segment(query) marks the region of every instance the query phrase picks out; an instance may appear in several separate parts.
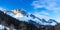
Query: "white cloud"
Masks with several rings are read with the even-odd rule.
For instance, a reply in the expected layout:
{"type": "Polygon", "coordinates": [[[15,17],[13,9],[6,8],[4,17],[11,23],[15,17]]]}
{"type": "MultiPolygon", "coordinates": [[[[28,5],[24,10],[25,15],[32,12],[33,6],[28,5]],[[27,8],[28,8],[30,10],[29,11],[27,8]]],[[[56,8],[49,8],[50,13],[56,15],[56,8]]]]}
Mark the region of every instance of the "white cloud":
{"type": "Polygon", "coordinates": [[[49,14],[50,12],[49,13],[44,11],[42,12],[41,10],[40,13],[37,12],[37,13],[35,13],[36,16],[40,17],[40,18],[47,18],[48,19],[52,18],[50,16],[52,16],[53,19],[55,19],[56,21],[60,22],[59,20],[60,20],[60,18],[58,16],[60,15],[60,0],[37,0],[32,2],[32,5],[34,9],[43,8],[43,7],[47,9],[47,11],[52,11],[52,14],[49,14]],[[43,15],[41,15],[42,13],[43,15]],[[48,16],[45,16],[48,15],[48,16]],[[54,16],[56,16],[54,17],[54,16]],[[38,13],[38,14],[37,13],[38,13]],[[56,18],[55,17],[56,17],[56,18]],[[59,19],[58,18],[59,18],[59,19]]]}
{"type": "Polygon", "coordinates": [[[59,12],[60,10],[60,5],[59,7],[60,4],[58,4],[59,0],[36,0],[38,1],[33,1],[32,4],[34,7],[34,9],[36,9],[44,7],[49,10],[51,10],[55,12],[59,12]]]}
{"type": "Polygon", "coordinates": [[[50,14],[48,12],[42,11],[41,10],[40,15],[44,15],[49,16],[50,14]]]}
{"type": "Polygon", "coordinates": [[[40,8],[44,6],[40,5],[39,6],[39,1],[33,1],[32,6],[34,6],[34,9],[40,8]]]}

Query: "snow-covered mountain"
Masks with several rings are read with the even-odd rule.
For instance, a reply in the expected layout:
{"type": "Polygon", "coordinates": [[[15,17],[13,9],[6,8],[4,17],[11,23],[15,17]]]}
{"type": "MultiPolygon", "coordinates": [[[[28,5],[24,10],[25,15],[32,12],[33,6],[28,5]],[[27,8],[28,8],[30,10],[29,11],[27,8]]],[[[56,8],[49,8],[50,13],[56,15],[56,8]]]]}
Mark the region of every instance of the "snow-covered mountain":
{"type": "Polygon", "coordinates": [[[50,19],[47,21],[43,18],[41,19],[38,17],[37,17],[34,15],[30,13],[27,13],[26,11],[19,9],[15,10],[8,11],[6,10],[2,11],[8,15],[12,16],[14,18],[18,19],[19,21],[23,21],[28,22],[32,24],[39,25],[53,25],[53,26],[57,24],[59,22],[54,21],[56,20],[50,19]]]}

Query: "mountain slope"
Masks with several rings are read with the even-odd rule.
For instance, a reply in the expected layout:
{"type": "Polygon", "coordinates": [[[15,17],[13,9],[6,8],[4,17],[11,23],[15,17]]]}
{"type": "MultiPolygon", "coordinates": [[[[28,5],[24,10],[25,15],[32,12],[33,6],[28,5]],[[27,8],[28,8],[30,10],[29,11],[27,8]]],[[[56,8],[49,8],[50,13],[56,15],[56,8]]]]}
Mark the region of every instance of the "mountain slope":
{"type": "Polygon", "coordinates": [[[54,21],[56,20],[50,19],[47,21],[43,18],[41,20],[40,18],[35,16],[35,15],[28,13],[27,12],[20,9],[16,10],[6,11],[8,10],[2,11],[8,15],[12,16],[14,18],[19,19],[19,21],[24,21],[37,25],[55,25],[59,22],[54,21]]]}

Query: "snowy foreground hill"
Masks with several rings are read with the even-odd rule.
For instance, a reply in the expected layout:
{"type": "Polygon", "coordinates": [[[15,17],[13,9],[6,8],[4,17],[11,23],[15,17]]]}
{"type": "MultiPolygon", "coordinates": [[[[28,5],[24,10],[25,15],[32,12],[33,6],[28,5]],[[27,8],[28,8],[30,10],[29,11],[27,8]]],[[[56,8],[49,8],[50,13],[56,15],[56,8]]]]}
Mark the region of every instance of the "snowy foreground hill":
{"type": "Polygon", "coordinates": [[[57,24],[59,22],[57,22],[53,19],[49,19],[47,22],[44,18],[40,19],[41,18],[37,17],[33,14],[27,12],[23,10],[17,9],[19,10],[13,10],[9,11],[5,10],[0,10],[2,11],[8,15],[12,16],[14,18],[19,19],[17,20],[22,21],[29,22],[30,23],[38,26],[39,25],[52,25],[53,26],[57,24]]]}

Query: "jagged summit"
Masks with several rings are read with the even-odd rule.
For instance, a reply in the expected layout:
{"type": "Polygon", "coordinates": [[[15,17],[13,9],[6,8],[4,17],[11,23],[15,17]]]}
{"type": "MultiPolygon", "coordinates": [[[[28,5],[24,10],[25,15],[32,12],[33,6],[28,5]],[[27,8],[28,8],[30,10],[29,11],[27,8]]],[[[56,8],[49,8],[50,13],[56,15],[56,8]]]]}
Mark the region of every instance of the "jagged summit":
{"type": "Polygon", "coordinates": [[[9,11],[6,10],[2,11],[8,15],[12,16],[14,18],[19,19],[19,21],[23,21],[31,23],[37,25],[55,25],[59,22],[54,21],[56,20],[50,19],[47,21],[43,18],[41,20],[40,18],[35,16],[36,15],[30,14],[29,13],[25,11],[20,9],[15,9],[17,10],[13,10],[9,11]]]}

